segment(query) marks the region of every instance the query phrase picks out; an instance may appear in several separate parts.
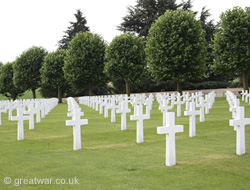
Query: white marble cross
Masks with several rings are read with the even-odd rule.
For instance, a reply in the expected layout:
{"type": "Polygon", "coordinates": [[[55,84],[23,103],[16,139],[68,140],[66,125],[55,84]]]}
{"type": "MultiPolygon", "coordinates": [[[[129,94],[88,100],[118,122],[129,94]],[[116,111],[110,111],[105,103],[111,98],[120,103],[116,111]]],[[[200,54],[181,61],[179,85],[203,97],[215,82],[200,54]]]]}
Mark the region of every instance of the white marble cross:
{"type": "Polygon", "coordinates": [[[28,111],[24,111],[24,114],[28,114],[29,116],[29,130],[30,130],[34,129],[34,115],[36,112],[35,107],[34,109],[33,103],[30,103],[28,106],[28,111]]]}
{"type": "Polygon", "coordinates": [[[104,98],[102,97],[100,97],[99,102],[99,114],[103,114],[103,113],[104,101],[103,103],[104,98]]]}
{"type": "Polygon", "coordinates": [[[45,101],[43,100],[40,105],[41,107],[41,117],[44,118],[45,118],[45,101]]]}
{"type": "Polygon", "coordinates": [[[236,110],[236,115],[235,119],[229,121],[230,126],[234,126],[234,130],[236,131],[236,153],[237,155],[241,155],[245,154],[245,125],[250,125],[250,118],[245,118],[245,112],[244,107],[237,107],[236,110]]]}
{"type": "Polygon", "coordinates": [[[86,119],[80,119],[81,115],[83,115],[80,108],[73,110],[73,115],[72,113],[73,117],[72,120],[66,120],[66,126],[73,126],[73,137],[74,135],[73,142],[73,148],[74,150],[78,150],[81,149],[81,125],[86,125],[88,124],[88,120],[86,119]]]}
{"type": "Polygon", "coordinates": [[[111,123],[116,122],[116,110],[118,107],[118,105],[116,105],[115,98],[116,97],[112,97],[111,99],[111,103],[108,107],[108,109],[111,109],[111,123]]]}
{"type": "Polygon", "coordinates": [[[96,100],[95,111],[98,111],[99,109],[99,104],[101,103],[100,98],[101,97],[96,97],[95,102],[96,100]]]}
{"type": "Polygon", "coordinates": [[[205,95],[205,101],[204,99],[205,107],[205,114],[209,114],[209,99],[208,95],[205,95]]]}
{"type": "Polygon", "coordinates": [[[166,126],[161,127],[157,127],[157,134],[166,134],[166,163],[165,161],[166,166],[172,166],[176,165],[176,154],[175,137],[175,133],[182,132],[184,131],[183,125],[175,125],[175,113],[173,112],[168,112],[166,115],[166,119],[167,121],[166,126]]]}
{"type": "Polygon", "coordinates": [[[191,95],[187,92],[184,96],[185,104],[185,110],[188,111],[189,109],[189,102],[191,99],[191,97],[188,97],[191,95]]]}
{"type": "Polygon", "coordinates": [[[245,103],[248,103],[248,100],[250,96],[250,93],[247,93],[245,96],[245,103]]]}
{"type": "Polygon", "coordinates": [[[204,122],[205,121],[204,114],[204,108],[205,106],[204,99],[205,98],[201,97],[199,99],[199,104],[197,104],[197,107],[201,108],[200,109],[200,122],[204,122]]]}
{"type": "Polygon", "coordinates": [[[24,109],[20,107],[19,107],[15,110],[17,110],[17,116],[13,116],[11,117],[11,121],[18,121],[18,129],[17,136],[17,140],[23,140],[24,138],[24,129],[23,124],[24,120],[29,120],[29,116],[25,116],[23,115],[24,111],[24,109]]]}
{"type": "Polygon", "coordinates": [[[115,111],[117,112],[115,113],[121,113],[121,129],[122,131],[127,129],[127,121],[126,114],[132,111],[131,110],[131,109],[128,108],[128,101],[127,97],[124,98],[126,99],[121,102],[121,107],[115,111]]]}
{"type": "Polygon", "coordinates": [[[35,104],[35,108],[36,114],[35,112],[36,116],[36,123],[40,123],[41,121],[41,116],[40,112],[41,114],[40,102],[38,99],[35,104]]]}
{"type": "Polygon", "coordinates": [[[132,100],[131,98],[131,103],[134,109],[134,115],[138,114],[137,113],[137,108],[138,108],[137,104],[138,106],[141,102],[140,98],[141,97],[138,96],[134,97],[132,100]]]}
{"type": "Polygon", "coordinates": [[[136,138],[136,142],[139,143],[140,143],[144,142],[143,127],[143,120],[148,119],[149,119],[148,115],[144,114],[143,113],[143,108],[142,104],[138,104],[140,105],[134,105],[138,108],[136,108],[136,113],[137,111],[136,115],[132,115],[130,116],[130,120],[136,120],[137,122],[136,138]]]}
{"type": "Polygon", "coordinates": [[[109,98],[107,97],[105,97],[103,105],[104,105],[104,118],[108,118],[108,106],[110,105],[109,102],[109,98]]]}
{"type": "Polygon", "coordinates": [[[173,108],[172,106],[168,106],[169,100],[164,98],[162,103],[159,107],[159,109],[163,114],[163,126],[167,125],[166,124],[166,114],[168,111],[169,110],[173,108]]]}
{"type": "Polygon", "coordinates": [[[236,98],[232,101],[232,104],[230,106],[229,111],[232,112],[232,118],[235,119],[236,115],[237,107],[241,106],[240,105],[240,100],[236,98]]]}
{"type": "Polygon", "coordinates": [[[14,103],[13,102],[9,102],[8,111],[8,120],[11,120],[12,112],[14,108],[14,103]]]}
{"type": "Polygon", "coordinates": [[[178,105],[177,106],[177,117],[181,117],[181,106],[184,102],[185,101],[181,101],[181,95],[178,93],[176,102],[174,104],[178,105]]]}
{"type": "Polygon", "coordinates": [[[244,97],[245,95],[244,90],[241,91],[242,101],[244,101],[244,97]]]}
{"type": "Polygon", "coordinates": [[[100,115],[104,113],[103,112],[104,103],[103,101],[100,105],[99,112],[100,115]]]}
{"type": "Polygon", "coordinates": [[[150,120],[150,112],[152,109],[153,100],[151,98],[147,98],[144,104],[146,107],[146,113],[149,117],[150,120]]]}
{"type": "Polygon", "coordinates": [[[185,111],[184,114],[185,116],[189,116],[189,137],[193,137],[196,136],[196,121],[195,116],[200,114],[200,111],[199,110],[195,110],[195,102],[190,102],[190,109],[189,111],[185,111]]]}
{"type": "Polygon", "coordinates": [[[171,107],[174,108],[175,96],[175,94],[173,92],[170,97],[171,101],[171,107]]]}

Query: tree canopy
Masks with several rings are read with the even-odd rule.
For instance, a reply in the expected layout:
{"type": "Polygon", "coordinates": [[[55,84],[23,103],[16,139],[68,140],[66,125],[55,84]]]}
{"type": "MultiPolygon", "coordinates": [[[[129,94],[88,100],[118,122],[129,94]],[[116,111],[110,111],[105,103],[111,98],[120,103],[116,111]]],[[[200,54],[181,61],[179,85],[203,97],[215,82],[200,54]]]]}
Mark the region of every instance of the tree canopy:
{"type": "Polygon", "coordinates": [[[130,33],[126,33],[121,35],[114,38],[106,50],[105,65],[105,72],[109,77],[121,79],[126,82],[126,90],[128,95],[130,95],[130,85],[140,83],[145,75],[145,71],[146,65],[145,58],[144,45],[143,38],[137,37],[130,33]]]}
{"type": "Polygon", "coordinates": [[[220,15],[220,20],[216,28],[213,47],[215,59],[214,70],[218,73],[226,74],[232,72],[238,72],[242,73],[243,83],[243,87],[245,90],[249,90],[248,83],[248,74],[250,67],[250,37],[249,33],[250,29],[250,7],[246,7],[245,10],[239,7],[235,7],[232,9],[230,9],[220,15]]]}
{"type": "Polygon", "coordinates": [[[10,63],[7,63],[1,66],[0,69],[0,93],[7,97],[8,98],[12,98],[14,100],[19,96],[21,96],[22,95],[24,91],[15,86],[13,82],[13,66],[14,62],[10,63]]]}
{"type": "Polygon", "coordinates": [[[191,12],[186,11],[179,9],[175,11],[168,11],[157,20],[151,27],[147,41],[146,49],[147,61],[149,65],[149,70],[152,74],[156,81],[160,81],[169,79],[173,80],[177,82],[177,90],[182,93],[181,84],[182,82],[193,79],[203,76],[205,71],[206,55],[206,42],[204,33],[201,26],[201,23],[195,19],[195,15],[191,12]]]}
{"type": "Polygon", "coordinates": [[[137,35],[142,37],[146,37],[150,28],[152,23],[160,16],[164,14],[167,10],[176,10],[181,5],[177,5],[176,0],[137,0],[137,5],[136,3],[135,7],[131,6],[128,7],[128,12],[127,16],[123,17],[123,22],[118,26],[118,30],[125,32],[132,32],[137,35]]]}
{"type": "Polygon", "coordinates": [[[137,0],[137,4],[133,7],[134,6],[130,6],[127,8],[128,14],[124,17],[123,18],[123,22],[116,28],[119,30],[123,32],[131,32],[141,37],[146,38],[146,37],[151,26],[156,19],[167,11],[172,10],[176,10],[177,8],[181,8],[185,10],[190,10],[192,7],[192,2],[191,0],[187,0],[187,1],[182,0],[182,3],[178,4],[177,5],[176,0],[137,0]]]}
{"type": "Polygon", "coordinates": [[[47,52],[44,48],[40,47],[32,47],[26,51],[21,54],[16,60],[15,64],[13,66],[14,74],[13,78],[15,86],[23,90],[24,91],[31,89],[33,93],[33,98],[36,98],[35,90],[40,87],[41,83],[41,79],[40,70],[41,69],[44,58],[47,54],[47,52]]]}
{"type": "Polygon", "coordinates": [[[41,69],[41,76],[42,86],[47,87],[53,87],[58,89],[58,98],[60,103],[62,102],[61,87],[63,87],[66,83],[64,76],[63,68],[64,64],[64,59],[66,55],[66,51],[62,49],[60,49],[58,50],[50,53],[45,57],[43,65],[41,69]]]}
{"type": "Polygon", "coordinates": [[[76,22],[70,22],[70,25],[66,31],[64,32],[65,34],[62,39],[58,42],[59,49],[67,49],[68,47],[69,42],[71,41],[78,32],[85,32],[89,31],[89,27],[86,26],[87,22],[86,18],[84,17],[82,12],[80,11],[82,10],[77,10],[77,13],[75,14],[74,15],[76,19],[76,22]]]}
{"type": "Polygon", "coordinates": [[[69,49],[68,49],[66,57],[65,56],[64,74],[67,81],[73,88],[76,91],[80,91],[84,86],[88,85],[89,90],[89,94],[91,97],[93,85],[96,85],[105,81],[105,75],[103,74],[104,66],[104,59],[106,44],[102,37],[96,34],[88,32],[80,32],[73,38],[69,45],[69,49]]]}

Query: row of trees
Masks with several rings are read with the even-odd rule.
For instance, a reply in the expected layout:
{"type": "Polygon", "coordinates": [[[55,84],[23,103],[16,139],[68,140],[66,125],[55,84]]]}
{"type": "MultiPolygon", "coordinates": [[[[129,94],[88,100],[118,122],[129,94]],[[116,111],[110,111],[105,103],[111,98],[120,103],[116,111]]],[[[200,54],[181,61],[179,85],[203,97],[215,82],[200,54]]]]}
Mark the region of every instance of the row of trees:
{"type": "MultiPolygon", "coordinates": [[[[90,95],[93,93],[93,86],[105,86],[108,81],[113,81],[117,79],[121,79],[125,81],[127,94],[130,94],[130,89],[131,85],[139,84],[149,78],[159,82],[166,80],[173,80],[177,82],[177,91],[182,92],[181,82],[203,77],[211,74],[211,70],[224,75],[237,72],[247,73],[249,66],[249,28],[250,24],[249,8],[243,9],[237,7],[222,14],[216,30],[214,41],[212,41],[214,28],[212,21],[207,22],[209,12],[204,8],[199,19],[195,19],[195,13],[190,11],[191,5],[190,1],[184,2],[180,5],[177,5],[174,0],[138,0],[135,8],[129,7],[130,17],[123,17],[124,21],[119,28],[126,33],[114,38],[108,46],[101,36],[88,32],[89,28],[86,25],[86,20],[79,9],[75,15],[77,22],[71,24],[62,40],[59,41],[59,49],[55,52],[48,53],[44,48],[38,47],[33,47],[26,51],[13,63],[9,63],[0,67],[0,87],[1,93],[15,98],[20,94],[26,90],[31,89],[35,99],[35,89],[42,86],[44,88],[57,88],[59,98],[61,101],[61,91],[65,86],[70,85],[74,92],[81,92],[83,88],[87,87],[90,95]],[[212,64],[213,56],[215,56],[216,64],[212,64]],[[6,81],[11,81],[10,86],[6,86],[6,81]],[[146,17],[155,18],[147,21],[146,17]],[[161,10],[164,4],[166,11],[161,10]],[[127,33],[128,30],[133,33],[127,33]]],[[[244,83],[244,88],[248,90],[248,85],[244,83]]]]}

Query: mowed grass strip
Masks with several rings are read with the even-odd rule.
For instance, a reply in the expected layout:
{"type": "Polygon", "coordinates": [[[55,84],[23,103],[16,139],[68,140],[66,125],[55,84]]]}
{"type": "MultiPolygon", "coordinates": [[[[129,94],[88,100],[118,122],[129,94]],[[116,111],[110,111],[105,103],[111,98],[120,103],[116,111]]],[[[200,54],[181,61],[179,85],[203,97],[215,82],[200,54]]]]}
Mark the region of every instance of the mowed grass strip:
{"type": "MultiPolygon", "coordinates": [[[[120,122],[120,114],[116,114],[116,123],[110,123],[110,118],[105,118],[97,112],[87,106],[81,105],[84,116],[90,123],[81,127],[82,135],[82,150],[73,151],[73,128],[65,125],[67,111],[67,104],[60,104],[51,111],[40,123],[35,123],[35,130],[28,130],[28,121],[25,121],[24,141],[17,141],[17,122],[8,121],[8,115],[2,112],[2,126],[0,126],[0,189],[15,189],[17,184],[19,189],[144,189],[249,189],[250,185],[250,126],[246,126],[246,154],[242,156],[236,156],[236,133],[229,124],[231,117],[228,104],[224,98],[216,98],[215,103],[209,114],[205,116],[205,122],[200,124],[198,115],[196,119],[196,137],[189,138],[189,117],[183,116],[184,104],[182,108],[182,117],[176,118],[176,125],[184,125],[184,133],[176,133],[176,141],[177,165],[172,167],[165,167],[165,151],[166,135],[157,135],[157,126],[162,126],[162,114],[158,109],[158,103],[154,102],[150,120],[144,120],[144,143],[136,144],[136,121],[130,121],[128,113],[127,118],[127,131],[121,131],[120,122]],[[25,184],[18,179],[51,179],[52,184],[25,184]],[[77,177],[79,184],[67,184],[68,180],[77,177]],[[4,177],[11,177],[12,181],[9,185],[4,183],[4,177]],[[65,184],[55,184],[57,179],[65,179],[65,184]]],[[[246,117],[250,117],[250,105],[241,102],[245,107],[246,117]]],[[[172,110],[176,112],[176,108],[172,110]]]]}

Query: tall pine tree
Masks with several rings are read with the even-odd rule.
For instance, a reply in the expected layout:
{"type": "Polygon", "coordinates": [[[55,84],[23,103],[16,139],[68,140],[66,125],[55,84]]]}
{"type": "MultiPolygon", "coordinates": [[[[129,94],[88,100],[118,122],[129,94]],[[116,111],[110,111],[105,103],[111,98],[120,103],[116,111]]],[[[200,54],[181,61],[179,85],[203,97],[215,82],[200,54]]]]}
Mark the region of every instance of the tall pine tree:
{"type": "Polygon", "coordinates": [[[211,47],[212,43],[212,39],[214,35],[215,31],[215,27],[216,27],[213,20],[208,21],[208,19],[211,15],[208,8],[207,10],[206,7],[203,7],[199,18],[202,26],[202,28],[205,32],[205,36],[208,49],[207,47],[208,54],[207,52],[207,59],[206,63],[207,69],[205,76],[206,79],[209,80],[218,80],[218,77],[219,77],[221,81],[221,76],[215,75],[213,71],[211,69],[212,64],[213,66],[213,62],[214,56],[212,55],[212,51],[213,51],[211,47]]]}
{"type": "Polygon", "coordinates": [[[192,7],[191,0],[183,1],[185,0],[183,0],[181,4],[177,4],[175,0],[137,0],[137,4],[133,7],[134,6],[129,6],[128,9],[128,14],[124,17],[123,18],[123,22],[116,28],[119,30],[123,32],[131,32],[141,37],[145,38],[148,34],[148,32],[153,22],[159,17],[169,10],[176,10],[177,8],[181,8],[185,10],[190,10],[192,7]]]}
{"type": "Polygon", "coordinates": [[[83,16],[83,12],[82,14],[81,10],[77,10],[77,13],[75,14],[74,15],[76,19],[76,22],[70,22],[70,25],[66,31],[64,31],[65,35],[63,37],[58,43],[59,49],[67,49],[69,43],[78,32],[85,32],[89,31],[89,27],[86,26],[87,22],[86,18],[84,17],[83,16]]]}

